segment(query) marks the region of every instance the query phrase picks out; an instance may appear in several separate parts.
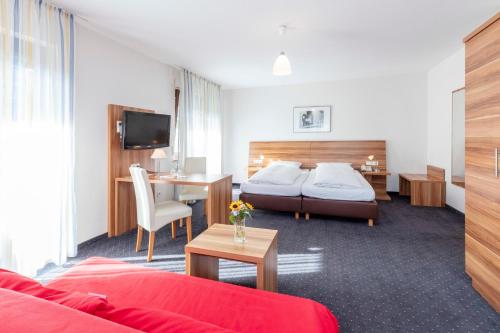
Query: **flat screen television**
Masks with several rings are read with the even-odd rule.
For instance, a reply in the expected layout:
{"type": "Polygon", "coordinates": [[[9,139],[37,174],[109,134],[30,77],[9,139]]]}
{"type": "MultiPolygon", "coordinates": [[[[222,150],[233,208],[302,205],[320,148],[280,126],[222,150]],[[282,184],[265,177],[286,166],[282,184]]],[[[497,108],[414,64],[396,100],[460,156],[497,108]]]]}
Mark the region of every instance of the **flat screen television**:
{"type": "Polygon", "coordinates": [[[124,111],[122,122],[122,149],[149,149],[167,147],[169,146],[170,132],[170,123],[171,119],[170,115],[140,112],[130,111],[124,111]]]}

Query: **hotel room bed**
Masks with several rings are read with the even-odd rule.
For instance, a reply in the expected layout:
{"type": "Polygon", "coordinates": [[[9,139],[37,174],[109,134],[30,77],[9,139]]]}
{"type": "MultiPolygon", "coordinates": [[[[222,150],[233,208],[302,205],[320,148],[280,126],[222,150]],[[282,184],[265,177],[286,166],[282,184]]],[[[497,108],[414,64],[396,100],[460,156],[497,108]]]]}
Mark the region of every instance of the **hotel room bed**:
{"type": "Polygon", "coordinates": [[[288,212],[295,212],[295,218],[298,218],[299,212],[304,213],[307,221],[312,214],[368,219],[368,226],[373,226],[375,220],[378,216],[378,205],[375,199],[375,192],[372,187],[358,171],[355,171],[357,179],[362,186],[359,188],[342,188],[322,187],[314,185],[315,174],[315,170],[308,171],[304,170],[293,185],[285,185],[257,184],[247,181],[241,184],[241,190],[240,199],[251,204],[256,208],[261,209],[288,212]]]}
{"type": "MultiPolygon", "coordinates": [[[[48,284],[48,287],[71,292],[94,293],[106,296],[107,300],[118,308],[126,307],[143,308],[160,311],[166,311],[224,329],[238,332],[281,333],[306,332],[317,333],[338,332],[338,321],[327,308],[319,303],[308,299],[250,288],[143,267],[103,258],[90,258],[71,269],[48,284]]],[[[181,332],[180,328],[174,332],[181,332]]]]}

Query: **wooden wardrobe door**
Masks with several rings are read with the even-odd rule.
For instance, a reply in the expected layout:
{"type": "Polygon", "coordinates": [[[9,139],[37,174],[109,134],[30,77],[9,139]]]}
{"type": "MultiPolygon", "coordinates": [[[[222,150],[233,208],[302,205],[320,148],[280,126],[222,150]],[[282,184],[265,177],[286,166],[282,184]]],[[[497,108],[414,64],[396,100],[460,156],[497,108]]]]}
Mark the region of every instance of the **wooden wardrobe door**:
{"type": "Polygon", "coordinates": [[[498,311],[500,311],[500,170],[496,171],[498,160],[496,149],[500,150],[500,20],[497,18],[466,42],[466,173],[465,177],[466,191],[466,221],[465,250],[466,271],[472,279],[474,288],[498,311]]]}

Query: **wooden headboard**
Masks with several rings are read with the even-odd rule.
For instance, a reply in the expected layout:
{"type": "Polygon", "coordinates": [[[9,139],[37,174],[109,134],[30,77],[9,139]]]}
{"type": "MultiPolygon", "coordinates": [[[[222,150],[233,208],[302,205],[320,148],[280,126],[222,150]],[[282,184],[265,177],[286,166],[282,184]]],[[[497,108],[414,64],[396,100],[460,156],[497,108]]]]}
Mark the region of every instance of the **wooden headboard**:
{"type": "Polygon", "coordinates": [[[250,176],[257,171],[260,167],[268,165],[270,162],[278,160],[287,160],[298,161],[302,163],[302,168],[309,169],[315,168],[317,162],[347,162],[352,163],[353,168],[358,169],[367,161],[369,155],[374,155],[374,159],[379,162],[378,168],[385,171],[387,166],[386,161],[386,142],[383,140],[361,140],[357,141],[278,141],[256,142],[250,142],[249,150],[248,175],[250,176]],[[254,163],[259,160],[261,155],[265,156],[262,164],[254,163]]]}

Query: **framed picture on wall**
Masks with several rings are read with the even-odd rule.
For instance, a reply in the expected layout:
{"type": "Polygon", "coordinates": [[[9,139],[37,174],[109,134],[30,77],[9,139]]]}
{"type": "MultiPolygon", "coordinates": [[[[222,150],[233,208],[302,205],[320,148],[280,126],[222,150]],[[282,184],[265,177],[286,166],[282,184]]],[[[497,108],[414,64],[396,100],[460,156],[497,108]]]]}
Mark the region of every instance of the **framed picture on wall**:
{"type": "Polygon", "coordinates": [[[304,132],[331,132],[331,106],[307,106],[305,107],[293,107],[294,119],[294,126],[293,130],[297,133],[304,132]]]}

